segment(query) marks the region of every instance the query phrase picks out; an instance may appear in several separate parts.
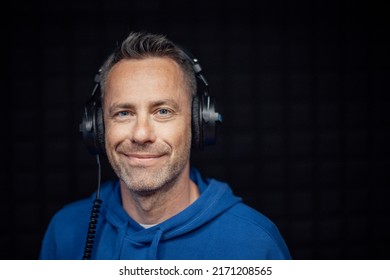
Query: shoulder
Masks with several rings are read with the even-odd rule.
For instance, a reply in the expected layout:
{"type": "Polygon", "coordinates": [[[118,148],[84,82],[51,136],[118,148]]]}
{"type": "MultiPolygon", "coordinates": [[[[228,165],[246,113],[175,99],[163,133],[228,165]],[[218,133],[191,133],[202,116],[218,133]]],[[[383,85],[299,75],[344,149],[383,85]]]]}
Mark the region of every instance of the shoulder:
{"type": "Polygon", "coordinates": [[[54,214],[49,223],[43,238],[40,253],[40,259],[80,259],[82,255],[83,243],[82,245],[81,240],[85,240],[85,237],[87,229],[89,216],[88,209],[91,209],[92,198],[88,199],[85,199],[66,205],[54,214]]]}
{"type": "Polygon", "coordinates": [[[226,212],[231,218],[244,225],[256,228],[260,228],[266,231],[272,231],[276,227],[273,221],[272,221],[266,216],[262,213],[246,204],[242,202],[235,205],[226,212]]]}
{"type": "MultiPolygon", "coordinates": [[[[93,203],[96,197],[96,193],[94,193],[89,197],[64,205],[60,210],[56,212],[52,219],[51,223],[59,223],[63,224],[69,222],[73,225],[75,225],[79,222],[85,223],[86,219],[88,222],[90,214],[92,210],[93,203]]],[[[114,185],[114,181],[106,181],[101,187],[100,192],[100,196],[104,201],[110,196],[113,191],[114,185]]]]}
{"type": "Polygon", "coordinates": [[[233,221],[237,226],[238,224],[241,228],[245,228],[248,232],[252,232],[256,234],[262,232],[265,237],[273,238],[274,236],[279,237],[280,234],[274,222],[272,221],[266,216],[260,212],[251,207],[246,204],[241,202],[236,204],[232,207],[226,212],[226,219],[233,221]]]}
{"type": "MultiPolygon", "coordinates": [[[[94,200],[96,196],[94,193],[90,197],[73,202],[66,205],[56,212],[51,219],[46,230],[42,243],[40,255],[40,259],[77,259],[81,258],[90,218],[94,200]]],[[[113,190],[113,185],[111,182],[103,183],[100,194],[103,200],[109,197],[113,190]]]]}
{"type": "Polygon", "coordinates": [[[263,214],[255,209],[244,203],[241,202],[236,204],[227,211],[225,213],[222,219],[225,225],[230,225],[229,231],[234,235],[242,243],[244,239],[249,243],[248,246],[258,247],[267,254],[272,254],[272,258],[290,259],[291,258],[286,244],[276,224],[263,214]]]}
{"type": "Polygon", "coordinates": [[[56,212],[52,218],[51,223],[54,224],[65,224],[69,222],[73,225],[79,221],[85,220],[83,219],[87,216],[88,216],[92,208],[93,199],[94,198],[91,197],[87,198],[70,203],[64,206],[56,212]]]}
{"type": "Polygon", "coordinates": [[[64,252],[67,252],[71,248],[75,246],[80,247],[78,241],[80,237],[85,235],[88,228],[89,219],[92,207],[93,198],[91,197],[67,204],[55,213],[51,219],[46,230],[44,237],[42,250],[46,252],[46,254],[56,252],[56,257],[47,257],[50,258],[55,258],[66,259],[64,252]]]}

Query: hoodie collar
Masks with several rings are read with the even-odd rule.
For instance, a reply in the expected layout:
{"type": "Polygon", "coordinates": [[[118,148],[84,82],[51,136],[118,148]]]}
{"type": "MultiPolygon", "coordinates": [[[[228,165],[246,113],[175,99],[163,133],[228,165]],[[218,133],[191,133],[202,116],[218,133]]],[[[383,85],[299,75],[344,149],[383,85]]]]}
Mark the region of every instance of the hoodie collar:
{"type": "Polygon", "coordinates": [[[240,201],[242,199],[233,195],[232,191],[228,185],[214,179],[207,179],[203,180],[198,170],[192,168],[190,174],[191,178],[197,185],[201,194],[199,198],[181,212],[161,223],[152,227],[145,229],[129,216],[124,210],[121,204],[121,197],[119,184],[119,180],[113,185],[113,190],[107,199],[106,215],[107,221],[115,227],[121,233],[118,241],[117,248],[121,247],[125,239],[140,246],[150,246],[149,254],[148,258],[153,259],[157,257],[158,246],[161,241],[171,239],[184,234],[201,226],[215,217],[219,215],[240,201]]]}

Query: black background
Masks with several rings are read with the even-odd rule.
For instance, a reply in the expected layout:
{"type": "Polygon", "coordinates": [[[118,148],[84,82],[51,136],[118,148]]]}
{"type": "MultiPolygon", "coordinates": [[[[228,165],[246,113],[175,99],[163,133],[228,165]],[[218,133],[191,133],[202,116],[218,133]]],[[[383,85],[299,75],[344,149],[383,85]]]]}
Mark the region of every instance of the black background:
{"type": "MultiPolygon", "coordinates": [[[[210,94],[216,98],[217,105],[224,117],[217,144],[193,155],[193,162],[205,175],[229,182],[236,194],[243,197],[246,202],[272,219],[279,228],[287,243],[294,259],[387,259],[390,247],[389,166],[390,161],[389,66],[389,23],[388,12],[382,3],[374,1],[222,1],[136,0],[84,1],[69,0],[65,1],[15,1],[2,8],[2,54],[1,143],[2,150],[0,174],[1,198],[0,259],[38,259],[41,239],[51,216],[64,204],[89,195],[96,187],[97,170],[95,160],[86,150],[78,130],[82,107],[92,91],[94,75],[105,58],[129,32],[143,30],[165,34],[174,41],[189,48],[199,59],[210,85],[210,94]]],[[[104,162],[103,179],[112,177],[111,168],[104,162]]]]}

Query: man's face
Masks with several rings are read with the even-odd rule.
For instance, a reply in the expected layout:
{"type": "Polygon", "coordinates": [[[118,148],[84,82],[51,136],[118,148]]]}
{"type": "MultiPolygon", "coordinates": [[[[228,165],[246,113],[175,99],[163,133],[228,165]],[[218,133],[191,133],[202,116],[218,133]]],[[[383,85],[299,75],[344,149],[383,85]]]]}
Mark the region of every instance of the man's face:
{"type": "Polygon", "coordinates": [[[191,97],[186,91],[183,75],[179,67],[173,60],[166,58],[146,58],[138,60],[122,60],[113,67],[107,78],[103,105],[106,148],[108,159],[117,175],[130,190],[142,193],[158,190],[175,181],[184,171],[189,169],[189,158],[191,143],[191,97]]]}

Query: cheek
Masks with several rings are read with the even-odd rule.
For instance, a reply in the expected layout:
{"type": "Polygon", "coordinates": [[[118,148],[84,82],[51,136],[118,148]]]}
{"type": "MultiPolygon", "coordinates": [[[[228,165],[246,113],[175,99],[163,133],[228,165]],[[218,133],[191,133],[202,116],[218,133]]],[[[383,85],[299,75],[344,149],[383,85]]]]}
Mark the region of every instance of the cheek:
{"type": "Polygon", "coordinates": [[[168,126],[166,125],[161,125],[157,130],[157,137],[167,141],[165,142],[173,142],[177,144],[183,142],[190,132],[190,125],[187,125],[183,123],[179,123],[181,124],[173,124],[168,126]]]}
{"type": "Polygon", "coordinates": [[[188,117],[184,119],[173,123],[168,125],[169,124],[163,124],[159,125],[158,131],[157,133],[157,137],[162,139],[163,141],[168,143],[171,146],[177,146],[175,147],[186,145],[186,143],[190,138],[191,140],[191,121],[188,117]]]}
{"type": "Polygon", "coordinates": [[[106,145],[106,146],[110,147],[115,146],[115,144],[121,141],[126,138],[125,131],[126,133],[126,129],[119,127],[121,126],[115,125],[110,125],[110,124],[106,122],[105,131],[105,136],[104,134],[106,145]]]}

